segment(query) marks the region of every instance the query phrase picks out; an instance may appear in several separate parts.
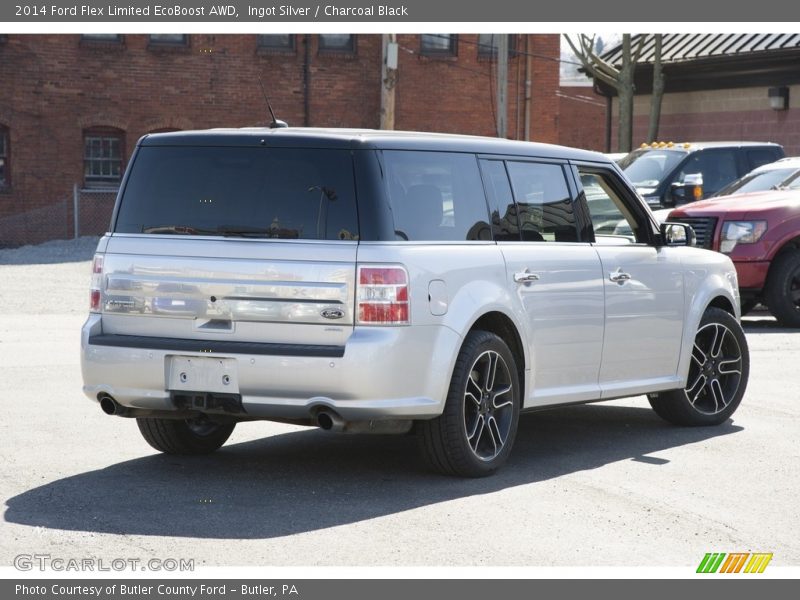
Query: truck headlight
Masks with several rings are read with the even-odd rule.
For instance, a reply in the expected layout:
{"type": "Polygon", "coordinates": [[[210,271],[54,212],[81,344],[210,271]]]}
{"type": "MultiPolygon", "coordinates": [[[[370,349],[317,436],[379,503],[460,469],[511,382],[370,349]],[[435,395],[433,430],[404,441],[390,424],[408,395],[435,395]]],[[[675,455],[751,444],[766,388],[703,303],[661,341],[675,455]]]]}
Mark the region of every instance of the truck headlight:
{"type": "Polygon", "coordinates": [[[735,248],[737,244],[749,244],[757,242],[764,234],[767,229],[767,221],[727,221],[723,223],[720,246],[720,251],[724,253],[730,253],[735,248]]]}

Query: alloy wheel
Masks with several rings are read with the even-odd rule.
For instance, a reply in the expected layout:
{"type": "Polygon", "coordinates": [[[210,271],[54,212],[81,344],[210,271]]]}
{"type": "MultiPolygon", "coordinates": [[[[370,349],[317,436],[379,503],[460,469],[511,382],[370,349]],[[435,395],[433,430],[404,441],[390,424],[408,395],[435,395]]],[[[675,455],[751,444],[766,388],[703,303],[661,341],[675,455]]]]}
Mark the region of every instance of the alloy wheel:
{"type": "Polygon", "coordinates": [[[508,440],[513,420],[513,380],[507,363],[499,353],[489,350],[477,357],[470,370],[464,393],[464,430],[469,447],[475,456],[483,461],[490,461],[499,455],[508,440]]]}

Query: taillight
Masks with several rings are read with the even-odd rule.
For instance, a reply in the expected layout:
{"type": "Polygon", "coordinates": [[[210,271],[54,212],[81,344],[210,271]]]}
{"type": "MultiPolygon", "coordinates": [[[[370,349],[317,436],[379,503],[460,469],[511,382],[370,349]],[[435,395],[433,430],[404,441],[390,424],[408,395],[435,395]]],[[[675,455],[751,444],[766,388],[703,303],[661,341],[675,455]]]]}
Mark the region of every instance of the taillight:
{"type": "Polygon", "coordinates": [[[409,291],[408,274],[405,268],[398,266],[359,266],[358,270],[357,305],[358,324],[393,325],[402,325],[409,324],[409,291]]]}
{"type": "Polygon", "coordinates": [[[103,281],[103,256],[98,254],[93,257],[90,293],[90,312],[100,312],[101,308],[102,289],[103,281]]]}

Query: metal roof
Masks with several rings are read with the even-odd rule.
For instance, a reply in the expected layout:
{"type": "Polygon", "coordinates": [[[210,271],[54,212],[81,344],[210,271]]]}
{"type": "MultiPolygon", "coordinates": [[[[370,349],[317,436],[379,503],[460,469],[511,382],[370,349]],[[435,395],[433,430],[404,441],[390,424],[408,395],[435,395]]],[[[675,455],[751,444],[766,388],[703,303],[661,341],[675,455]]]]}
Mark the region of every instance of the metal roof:
{"type": "MultiPolygon", "coordinates": [[[[762,52],[766,53],[785,50],[800,50],[800,34],[664,34],[662,44],[662,63],[675,63],[714,58],[749,55],[762,52]]],[[[652,64],[654,60],[655,34],[637,34],[632,36],[631,46],[634,50],[641,36],[646,38],[637,64],[652,64]]],[[[622,43],[603,55],[603,59],[618,66],[622,63],[622,43]]]]}

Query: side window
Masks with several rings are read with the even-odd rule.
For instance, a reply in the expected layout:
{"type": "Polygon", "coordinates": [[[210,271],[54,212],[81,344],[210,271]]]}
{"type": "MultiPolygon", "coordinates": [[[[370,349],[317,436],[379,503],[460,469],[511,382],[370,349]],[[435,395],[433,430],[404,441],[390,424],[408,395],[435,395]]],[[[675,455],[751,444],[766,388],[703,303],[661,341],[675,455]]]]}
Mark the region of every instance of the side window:
{"type": "Polygon", "coordinates": [[[635,216],[627,206],[619,193],[615,190],[609,175],[579,168],[579,176],[595,236],[596,244],[627,244],[646,241],[646,234],[638,224],[635,216]]]}
{"type": "Polygon", "coordinates": [[[506,163],[517,207],[519,227],[523,241],[543,241],[574,242],[578,241],[578,233],[573,205],[562,167],[556,164],[510,161],[506,163]]]}
{"type": "Polygon", "coordinates": [[[471,154],[438,152],[398,151],[384,151],[385,179],[394,221],[394,227],[397,238],[412,241],[439,241],[492,240],[491,231],[487,220],[488,214],[476,158],[471,154]]]}
{"type": "Polygon", "coordinates": [[[492,233],[495,240],[500,241],[520,241],[519,223],[516,206],[504,162],[497,160],[481,160],[481,169],[483,176],[485,190],[491,213],[492,233]]]}
{"type": "Polygon", "coordinates": [[[729,183],[738,178],[737,164],[735,151],[731,149],[707,149],[692,154],[682,168],[677,180],[682,182],[686,174],[702,173],[704,197],[707,197],[715,193],[729,183]]]}
{"type": "Polygon", "coordinates": [[[766,148],[747,148],[746,153],[750,170],[754,169],[762,165],[774,162],[782,158],[776,149],[766,148]]]}

